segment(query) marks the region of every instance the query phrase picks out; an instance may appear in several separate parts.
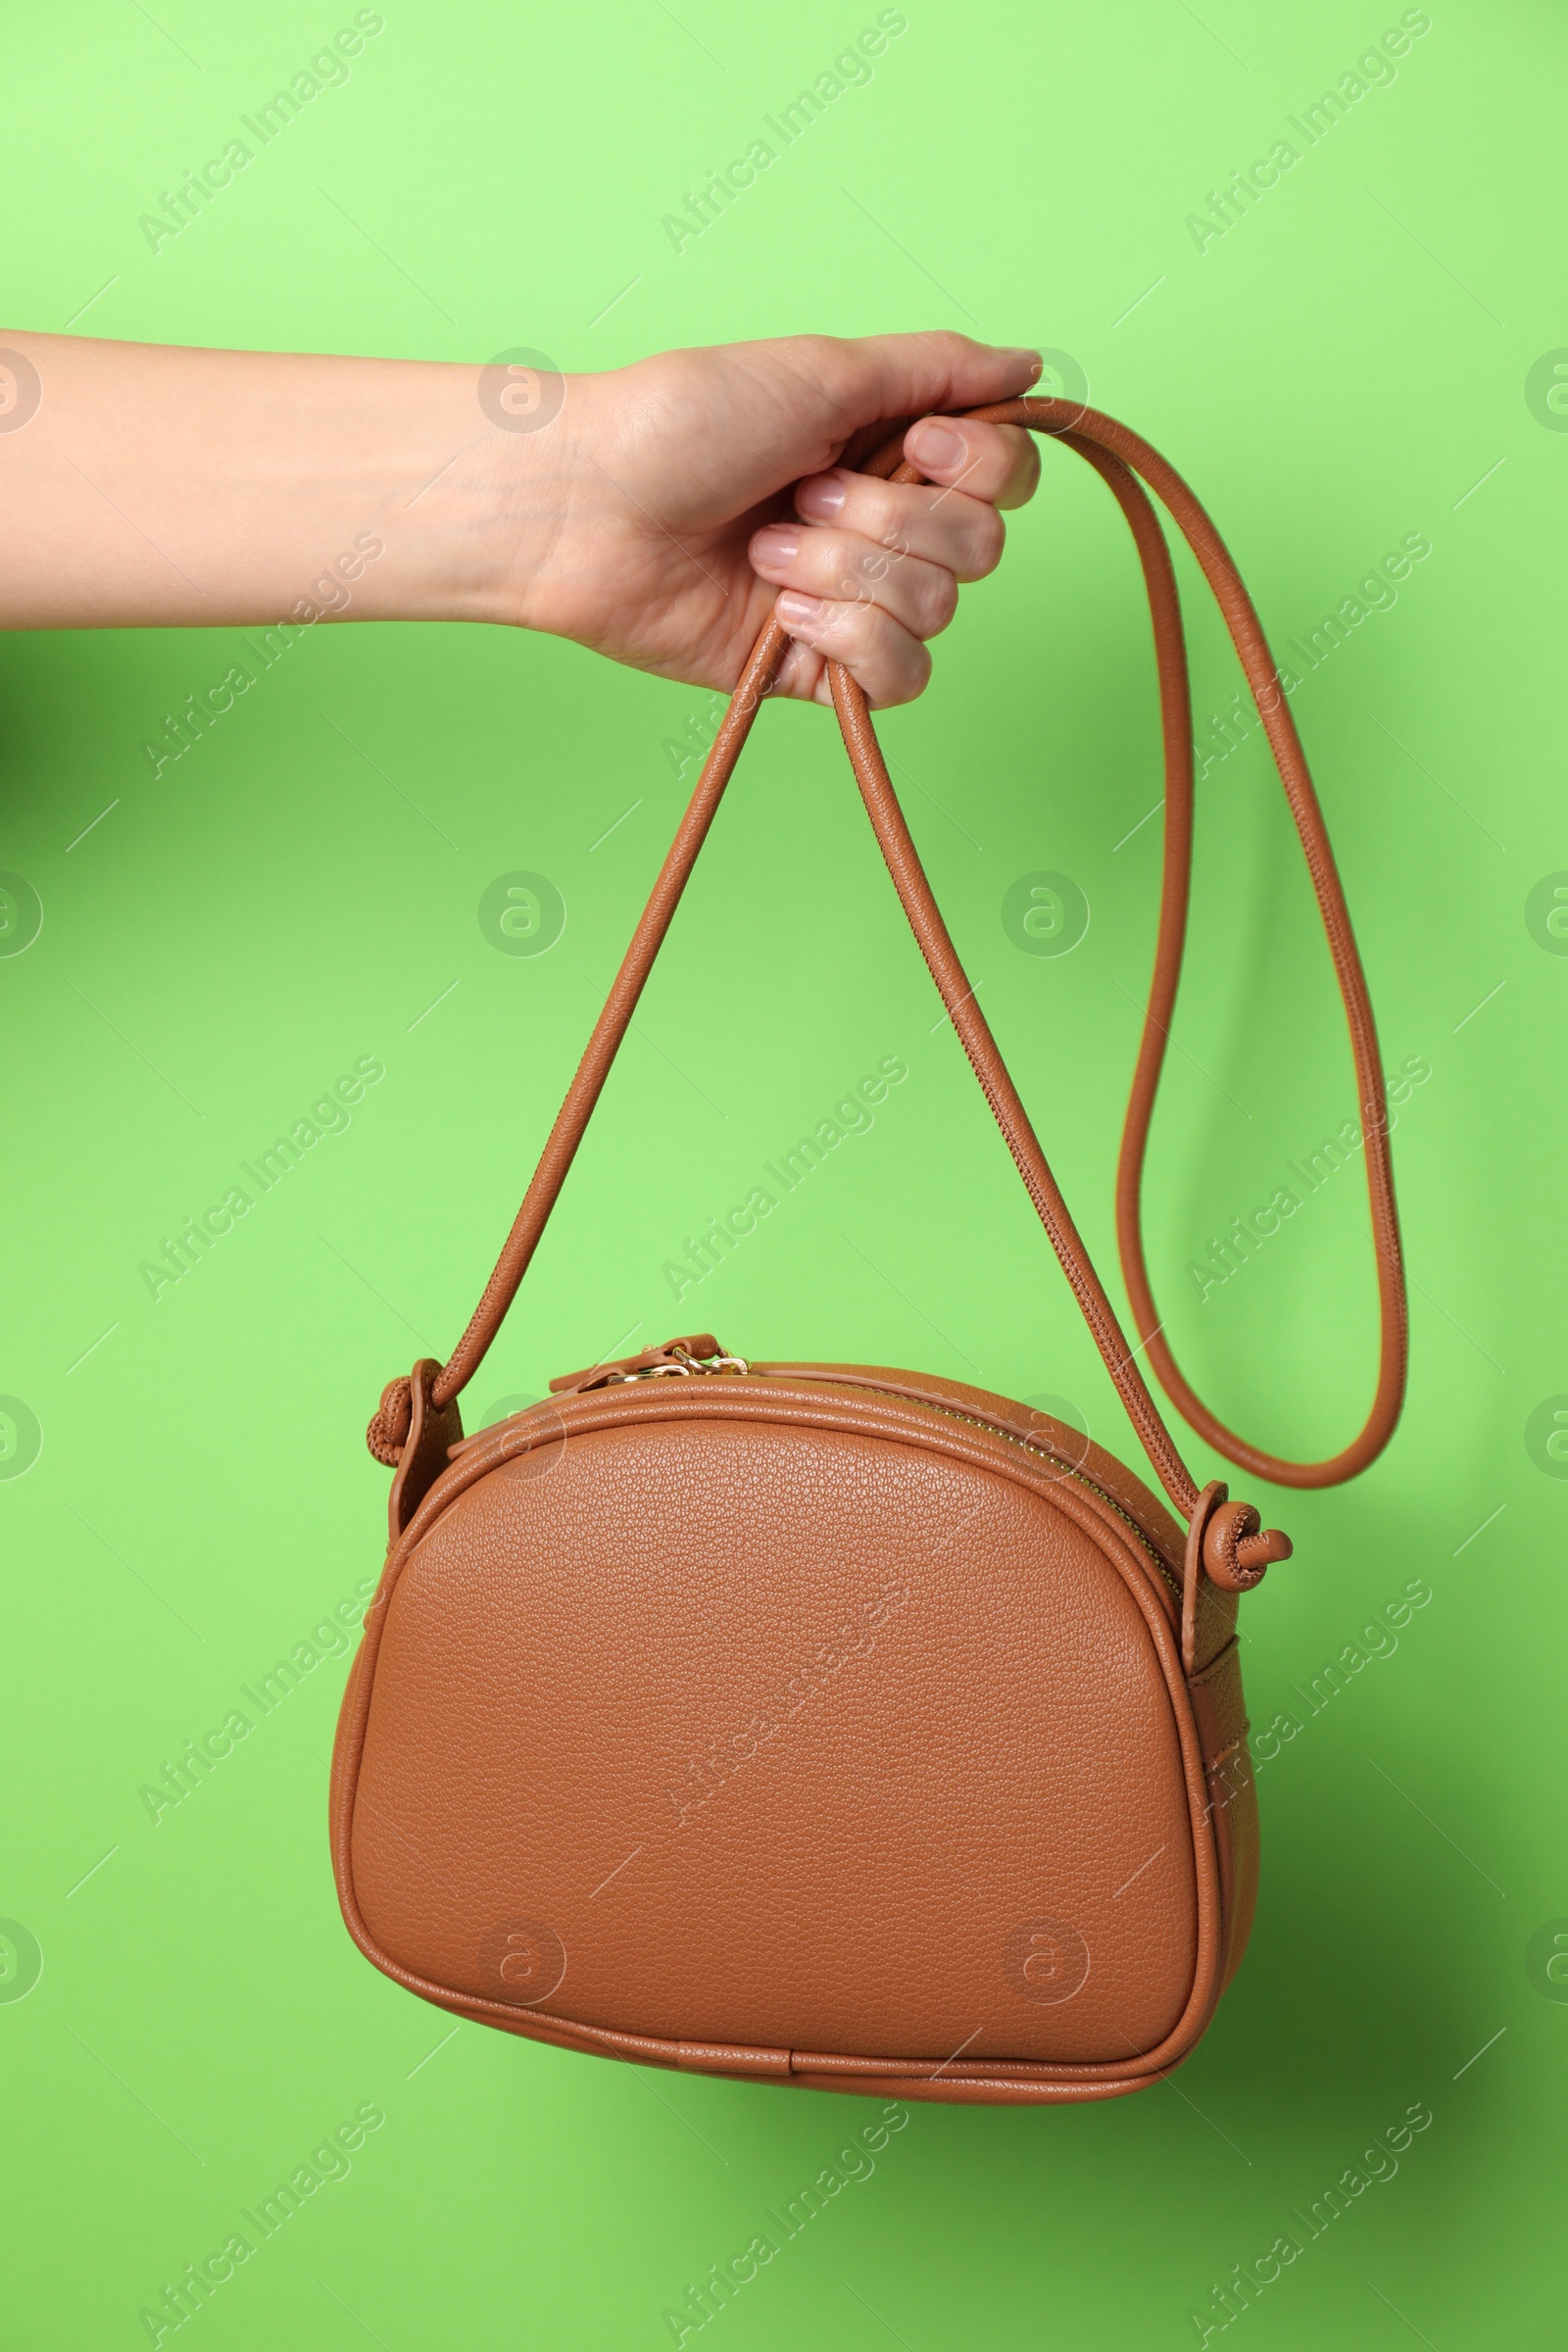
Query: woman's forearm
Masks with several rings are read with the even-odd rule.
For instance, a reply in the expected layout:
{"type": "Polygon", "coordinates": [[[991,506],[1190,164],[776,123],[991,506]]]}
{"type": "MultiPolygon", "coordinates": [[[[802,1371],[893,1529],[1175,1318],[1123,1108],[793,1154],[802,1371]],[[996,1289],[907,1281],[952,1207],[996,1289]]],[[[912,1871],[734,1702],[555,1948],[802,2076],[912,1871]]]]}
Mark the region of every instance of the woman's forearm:
{"type": "Polygon", "coordinates": [[[0,624],[11,627],[245,624],[322,612],[364,618],[517,620],[521,616],[510,585],[529,569],[524,482],[537,480],[549,507],[550,437],[496,430],[479,406],[480,368],[421,362],[185,349],[41,335],[0,334],[36,370],[37,392],[24,372],[1,415],[24,419],[0,435],[0,507],[5,511],[0,624]]]}

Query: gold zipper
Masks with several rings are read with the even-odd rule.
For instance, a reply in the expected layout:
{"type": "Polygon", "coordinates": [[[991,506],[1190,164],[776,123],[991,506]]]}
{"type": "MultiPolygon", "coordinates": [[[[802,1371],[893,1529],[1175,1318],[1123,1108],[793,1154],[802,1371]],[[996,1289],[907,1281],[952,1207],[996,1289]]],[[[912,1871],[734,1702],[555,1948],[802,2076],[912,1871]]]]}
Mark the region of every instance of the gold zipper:
{"type": "Polygon", "coordinates": [[[960,1412],[956,1408],[939,1404],[933,1408],[954,1418],[997,1435],[1063,1470],[1068,1476],[1091,1492],[1128,1527],[1148,1553],[1179,1605],[1182,1597],[1180,1584],[1147,1533],[1123,1507],[1097,1483],[1069,1464],[1010,1431],[960,1412]]]}

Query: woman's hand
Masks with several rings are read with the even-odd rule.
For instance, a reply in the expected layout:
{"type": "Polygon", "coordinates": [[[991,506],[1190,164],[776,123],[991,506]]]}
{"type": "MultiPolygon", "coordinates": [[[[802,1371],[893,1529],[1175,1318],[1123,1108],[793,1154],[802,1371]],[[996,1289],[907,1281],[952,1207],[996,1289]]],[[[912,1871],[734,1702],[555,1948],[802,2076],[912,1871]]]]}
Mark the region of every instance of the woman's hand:
{"type": "Polygon", "coordinates": [[[504,368],[191,349],[0,332],[0,625],[20,627],[273,624],[302,629],[320,619],[479,619],[551,631],[665,677],[729,690],[775,600],[793,639],[777,691],[826,701],[826,661],[840,659],[879,706],[911,700],[930,676],[926,642],[952,619],[958,582],[984,576],[1002,554],[1001,511],[1031,496],[1039,467],[1031,437],[1013,428],[937,421],[929,415],[1018,395],[1040,372],[1037,357],[940,333],[846,340],[808,336],[662,355],[605,374],[536,378],[515,410],[504,368]],[[903,424],[908,453],[935,486],[895,486],[857,476],[855,463],[903,424]]]}
{"type": "Polygon", "coordinates": [[[729,690],[774,600],[793,640],[776,691],[827,702],[826,661],[843,662],[876,706],[908,702],[925,687],[932,663],[925,644],[953,619],[959,583],[987,575],[1002,557],[1002,513],[1032,496],[1040,467],[1033,438],[1019,429],[926,416],[1013,397],[1035,380],[1041,364],[1032,352],[996,350],[952,333],[847,340],[806,337],[665,354],[602,376],[566,378],[561,411],[535,434],[517,436],[518,554],[511,571],[517,617],[650,671],[729,690]],[[905,451],[935,486],[898,486],[858,475],[854,464],[912,416],[905,451]]]}

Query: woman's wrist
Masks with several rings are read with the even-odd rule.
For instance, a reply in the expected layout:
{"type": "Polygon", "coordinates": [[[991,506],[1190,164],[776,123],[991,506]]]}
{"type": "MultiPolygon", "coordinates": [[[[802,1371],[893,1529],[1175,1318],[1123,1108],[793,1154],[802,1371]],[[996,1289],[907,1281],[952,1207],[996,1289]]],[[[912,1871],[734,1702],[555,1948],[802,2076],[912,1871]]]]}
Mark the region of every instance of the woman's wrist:
{"type": "Polygon", "coordinates": [[[569,558],[561,547],[581,495],[573,495],[573,466],[585,463],[561,405],[568,379],[537,376],[530,368],[441,364],[347,362],[344,366],[391,370],[377,381],[358,379],[379,422],[360,479],[360,496],[378,510],[377,533],[386,543],[375,583],[356,611],[355,617],[476,621],[545,629],[554,626],[548,580],[569,558]]]}

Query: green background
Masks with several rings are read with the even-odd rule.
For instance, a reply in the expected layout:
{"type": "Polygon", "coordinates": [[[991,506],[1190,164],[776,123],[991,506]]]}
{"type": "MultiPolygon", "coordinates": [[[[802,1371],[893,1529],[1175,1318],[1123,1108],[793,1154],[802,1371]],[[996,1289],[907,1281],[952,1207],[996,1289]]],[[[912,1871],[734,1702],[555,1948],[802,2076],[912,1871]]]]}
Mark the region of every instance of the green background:
{"type": "MultiPolygon", "coordinates": [[[[115,0],[9,24],[6,309],[17,329],[480,361],[520,343],[586,370],[677,343],[946,324],[1072,353],[1101,404],[1152,438],[1209,503],[1278,641],[1311,627],[1410,532],[1432,551],[1297,693],[1392,1060],[1425,1060],[1394,1138],[1414,1288],[1411,1396],[1394,1447],[1350,1490],[1258,1496],[1298,1546],[1245,1610],[1253,1725],[1294,1707],[1303,1728],[1259,1773],[1265,1878],[1252,1950],[1206,2041],[1175,2080],[1132,2100],[1053,2112],[927,2109],[710,2327],[728,2344],[1177,2346],[1233,2265],[1251,2262],[1414,2101],[1433,2127],[1232,2328],[1251,2347],[1558,2344],[1563,2006],[1526,1945],[1568,1907],[1558,1821],[1562,1482],[1525,1425],[1568,1385],[1555,1171],[1567,962],[1526,925],[1531,889],[1568,863],[1556,694],[1566,438],[1525,379],[1568,336],[1559,241],[1563,23],[1540,5],[1454,5],[1246,218],[1200,252],[1186,220],[1398,19],[1369,4],[989,11],[909,0],[907,31],[710,230],[675,254],[661,220],[875,18],[837,0],[767,12],[694,0],[572,11],[387,0],[384,31],[196,222],[152,254],[137,219],[310,58],[351,11],[115,0]],[[1315,1714],[1293,1697],[1414,1579],[1432,1599],[1315,1714]]],[[[0,969],[6,1061],[7,1300],[0,1386],[38,1416],[41,1456],[4,1483],[1,1910],[42,1947],[42,1979],[2,1981],[4,2340],[25,2350],[145,2342],[140,2313],[365,2101],[387,2121],[187,2327],[217,2346],[647,2345],[671,2340],[662,2314],[833,2157],[872,2105],[604,2066],[445,2020],[369,1970],[340,1928],[325,1852],[325,1776],[344,1658],[331,1658],[156,1826],[139,1791],[379,1566],[385,1484],[361,1436],[383,1382],[457,1338],[521,1190],[684,799],[667,744],[713,706],[560,643],[476,626],[319,628],[156,782],[140,746],[234,657],[229,632],[15,635],[0,647],[7,867],[40,894],[42,934],[0,969]],[[153,1302],[137,1267],[362,1055],[386,1077],[192,1273],[153,1302]],[[518,867],[550,877],[568,916],[549,955],[499,955],[476,920],[485,887],[518,867]]],[[[1070,1398],[1117,1451],[1133,1444],[902,924],[827,713],[766,710],[521,1304],[471,1394],[481,1408],[612,1349],[703,1323],[742,1352],[879,1359],[1070,1398]],[[883,1055],[911,1076],[747,1246],[675,1307],[662,1265],[883,1055]]],[[[926,697],[883,728],[918,839],[972,977],[1106,1274],[1111,1168],[1153,924],[1160,783],[1148,630],[1126,531],[1090,472],[1053,450],[998,577],[967,591],[926,697]],[[1071,875],[1093,915],[1071,956],[1021,955],[1000,920],[1013,881],[1041,867],[1071,875]]],[[[1200,1302],[1182,1267],[1355,1107],[1343,1028],[1284,806],[1254,740],[1204,782],[1194,959],[1152,1154],[1152,1260],[1182,1360],[1251,1437],[1300,1453],[1342,1444],[1365,1410],[1375,1337],[1361,1177],[1342,1171],[1244,1272],[1200,1302]]],[[[1240,685],[1213,613],[1190,599],[1200,729],[1240,685]]]]}

